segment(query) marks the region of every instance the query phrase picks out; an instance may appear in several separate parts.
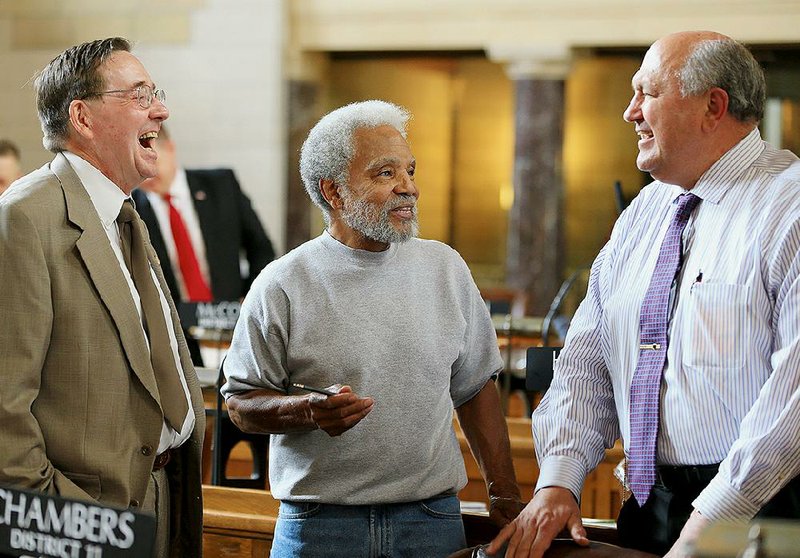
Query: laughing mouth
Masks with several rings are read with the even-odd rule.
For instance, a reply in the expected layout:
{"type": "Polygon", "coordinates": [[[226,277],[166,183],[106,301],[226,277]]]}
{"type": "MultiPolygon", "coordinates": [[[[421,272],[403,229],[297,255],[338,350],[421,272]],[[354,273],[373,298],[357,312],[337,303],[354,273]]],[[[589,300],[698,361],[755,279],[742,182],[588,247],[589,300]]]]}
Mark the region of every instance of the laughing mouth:
{"type": "Polygon", "coordinates": [[[152,131],[141,135],[138,139],[140,144],[147,149],[153,149],[153,143],[158,137],[158,131],[152,131]]]}

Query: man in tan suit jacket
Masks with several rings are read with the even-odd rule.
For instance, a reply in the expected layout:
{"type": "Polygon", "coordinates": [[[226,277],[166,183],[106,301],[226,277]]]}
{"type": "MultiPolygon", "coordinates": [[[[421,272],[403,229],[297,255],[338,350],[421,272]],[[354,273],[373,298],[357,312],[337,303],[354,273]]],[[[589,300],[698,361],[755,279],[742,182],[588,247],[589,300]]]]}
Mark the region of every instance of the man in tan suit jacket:
{"type": "MultiPolygon", "coordinates": [[[[175,427],[165,420],[164,406],[140,312],[140,298],[122,257],[116,218],[133,188],[156,171],[156,156],[151,144],[168,112],[160,92],[123,38],[90,42],[66,50],[44,69],[35,83],[45,147],[56,153],[55,160],[18,181],[0,200],[0,374],[0,483],[109,505],[154,513],[158,520],[156,556],[197,557],[201,555],[202,506],[200,484],[200,458],[204,421],[202,395],[156,255],[146,240],[147,257],[157,282],[177,377],[188,407],[183,423],[175,427]]],[[[130,224],[145,229],[141,219],[130,224]]]]}

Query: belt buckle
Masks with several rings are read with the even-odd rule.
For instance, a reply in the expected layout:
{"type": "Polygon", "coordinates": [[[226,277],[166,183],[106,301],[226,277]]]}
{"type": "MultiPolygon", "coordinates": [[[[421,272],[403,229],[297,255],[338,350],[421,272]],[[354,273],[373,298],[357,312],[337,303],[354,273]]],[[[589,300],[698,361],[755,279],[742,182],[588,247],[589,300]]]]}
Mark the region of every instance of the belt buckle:
{"type": "Polygon", "coordinates": [[[614,476],[620,484],[620,503],[622,507],[632,494],[628,484],[628,465],[627,458],[623,457],[623,459],[617,464],[613,470],[613,474],[614,476]]]}

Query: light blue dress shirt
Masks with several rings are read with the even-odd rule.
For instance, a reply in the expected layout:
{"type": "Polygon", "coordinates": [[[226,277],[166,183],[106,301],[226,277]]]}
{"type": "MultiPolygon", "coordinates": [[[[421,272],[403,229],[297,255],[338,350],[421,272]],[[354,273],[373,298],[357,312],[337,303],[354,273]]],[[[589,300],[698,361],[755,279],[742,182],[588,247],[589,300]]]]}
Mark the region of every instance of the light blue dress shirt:
{"type": "MultiPolygon", "coordinates": [[[[658,464],[693,465],[721,463],[719,473],[693,504],[709,520],[749,518],[800,471],[800,162],[793,153],[777,150],[762,140],[756,128],[705,172],[691,191],[702,199],[684,230],[684,260],[674,288],[666,367],[662,383],[657,458],[658,464]]],[[[578,496],[586,476],[621,435],[624,444],[629,436],[629,387],[639,356],[639,311],[654,268],[659,250],[682,188],[657,181],[645,187],[619,219],[610,238],[593,264],[588,292],[572,322],[564,348],[556,364],[554,382],[533,417],[533,434],[541,471],[537,487],[564,486],[578,496]]]]}

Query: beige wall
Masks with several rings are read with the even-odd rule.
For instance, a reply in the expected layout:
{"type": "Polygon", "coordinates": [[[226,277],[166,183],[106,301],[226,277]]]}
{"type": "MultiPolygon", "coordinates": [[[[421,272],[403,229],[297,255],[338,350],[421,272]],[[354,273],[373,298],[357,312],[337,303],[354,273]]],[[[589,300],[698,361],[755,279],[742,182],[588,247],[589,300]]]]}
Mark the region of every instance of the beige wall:
{"type": "Polygon", "coordinates": [[[158,0],[129,1],[85,0],[9,0],[0,4],[0,67],[4,76],[0,85],[0,137],[10,137],[22,147],[24,171],[28,172],[52,159],[42,147],[31,80],[34,74],[64,48],[83,41],[121,34],[135,42],[134,53],[141,58],[157,85],[167,91],[167,105],[171,111],[170,124],[182,163],[194,167],[232,166],[247,191],[278,250],[283,249],[286,158],[283,65],[286,14],[283,0],[184,0],[169,2],[158,0]]]}
{"type": "Polygon", "coordinates": [[[768,43],[800,42],[800,3],[796,0],[631,0],[434,0],[292,0],[291,9],[296,23],[292,31],[299,49],[324,51],[349,50],[483,49],[497,43],[517,47],[565,45],[569,47],[646,45],[662,35],[673,31],[691,29],[713,29],[733,36],[745,42],[768,43]]]}
{"type": "MultiPolygon", "coordinates": [[[[71,42],[120,33],[139,41],[136,49],[159,85],[166,89],[180,157],[188,166],[234,166],[279,249],[283,247],[286,163],[285,80],[292,70],[288,64],[310,53],[334,51],[437,50],[475,49],[506,53],[497,62],[531,59],[549,53],[570,53],[583,46],[644,45],[668,31],[691,28],[713,28],[753,43],[800,43],[800,0],[652,0],[645,4],[629,0],[423,0],[221,0],[5,0],[0,3],[0,107],[0,136],[10,136],[22,146],[24,169],[31,170],[51,158],[42,148],[30,81],[35,71],[71,42]]],[[[629,62],[591,62],[576,58],[567,85],[564,174],[568,265],[584,260],[607,233],[614,211],[608,191],[614,178],[621,177],[629,193],[640,181],[632,164],[634,138],[618,117],[627,95],[629,62]],[[598,144],[620,145],[622,155],[601,156],[598,144]],[[581,237],[593,239],[576,250],[573,239],[581,237]]],[[[444,133],[449,116],[436,109],[418,108],[411,140],[428,155],[420,168],[423,185],[424,235],[440,238],[452,230],[455,243],[468,252],[497,233],[476,227],[460,229],[443,208],[450,195],[456,204],[488,194],[491,188],[466,186],[460,172],[482,181],[480,163],[472,170],[469,162],[508,158],[513,138],[509,120],[499,117],[484,150],[457,151],[451,160],[444,157],[454,139],[444,133]],[[455,184],[458,190],[437,189],[427,184],[455,184]],[[427,132],[415,138],[415,127],[425,121],[427,132]]],[[[455,132],[472,135],[488,117],[484,109],[498,103],[498,113],[511,110],[512,97],[500,91],[513,87],[496,65],[495,89],[479,91],[473,99],[455,82],[437,81],[432,68],[422,73],[420,92],[407,95],[430,96],[432,108],[454,99],[463,123],[455,132]]],[[[499,206],[487,197],[477,213],[495,213],[493,224],[498,230],[505,226],[499,206]]],[[[404,83],[418,79],[401,68],[398,73],[408,79],[384,76],[398,96],[404,83]]],[[[470,256],[475,262],[503,257],[500,244],[493,253],[470,256]]],[[[458,71],[471,72],[463,64],[458,71]]]]}

